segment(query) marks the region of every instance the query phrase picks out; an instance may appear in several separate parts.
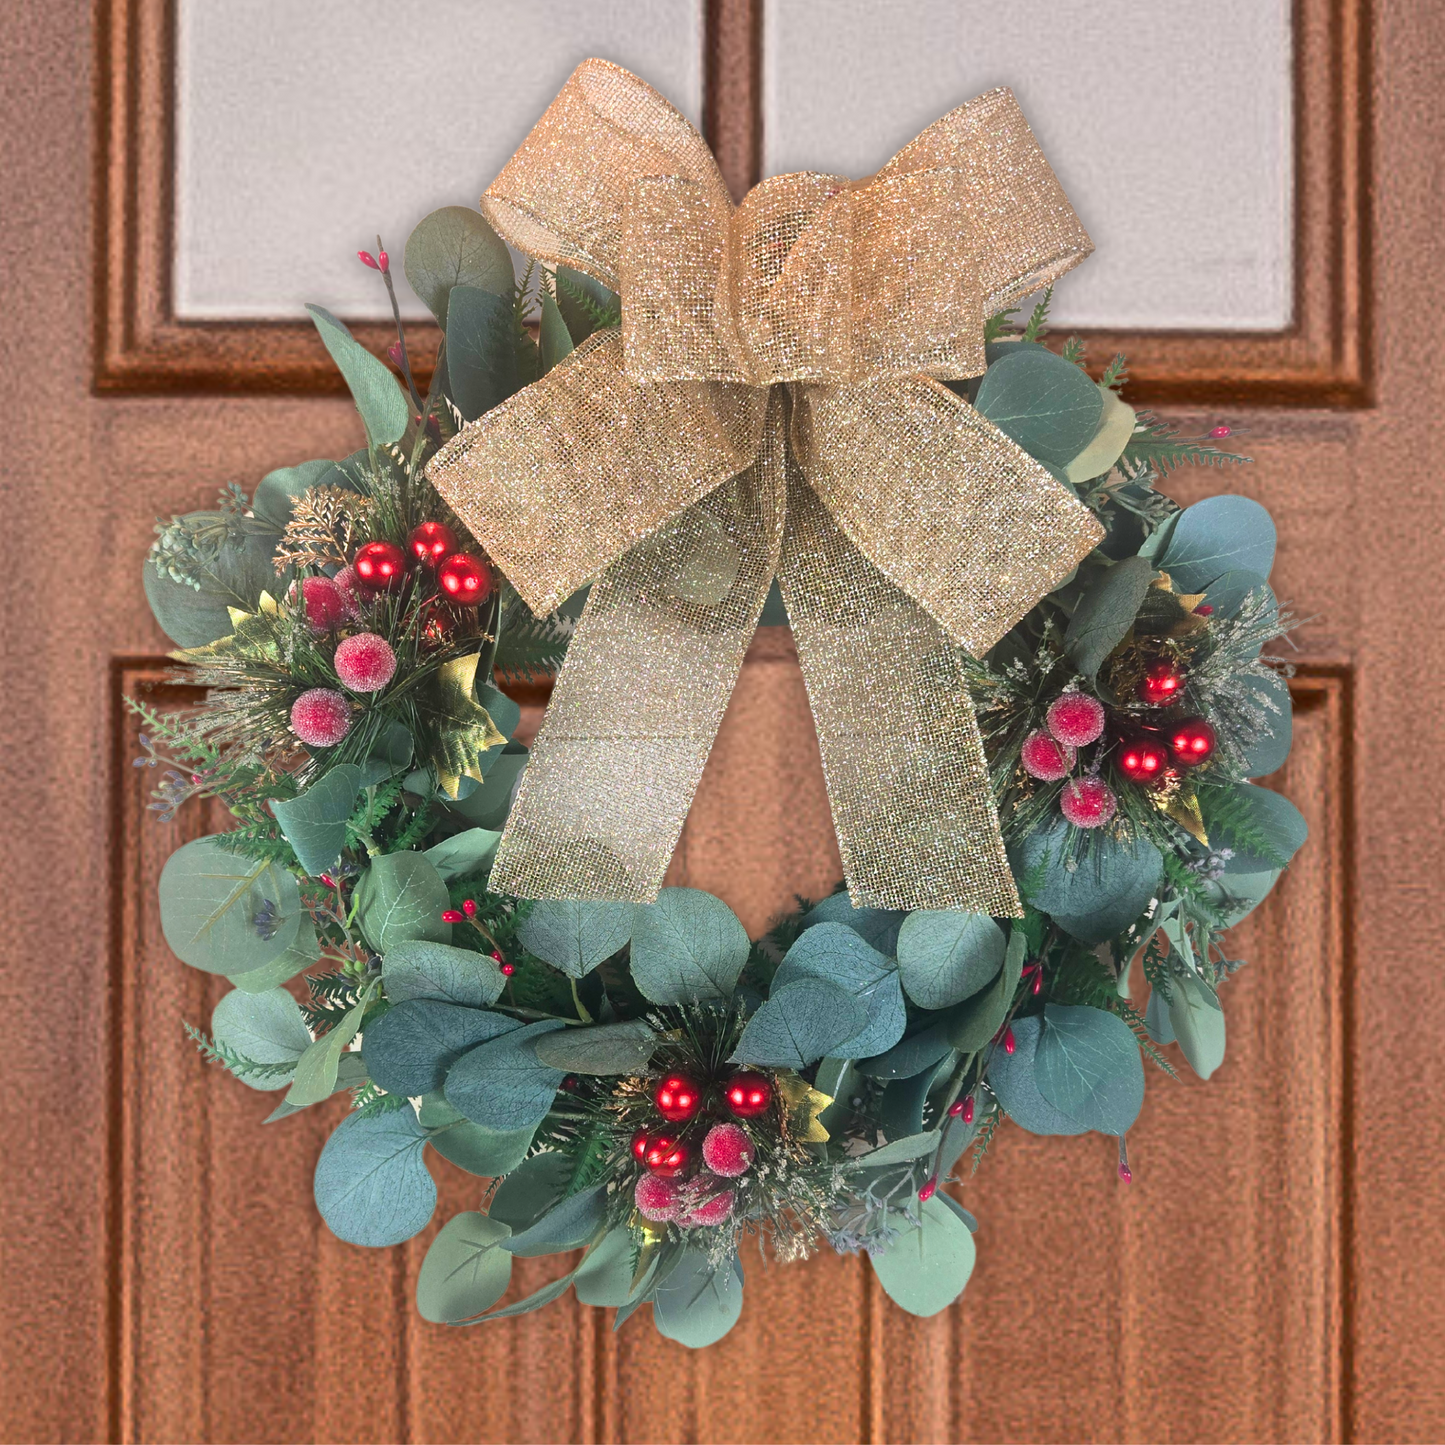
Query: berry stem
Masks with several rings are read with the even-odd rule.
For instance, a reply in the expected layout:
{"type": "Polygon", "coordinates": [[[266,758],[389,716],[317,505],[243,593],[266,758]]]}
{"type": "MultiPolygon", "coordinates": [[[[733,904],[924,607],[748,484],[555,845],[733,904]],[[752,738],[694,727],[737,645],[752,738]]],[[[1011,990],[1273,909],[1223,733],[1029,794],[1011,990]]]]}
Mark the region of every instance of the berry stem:
{"type": "MultiPolygon", "coordinates": [[[[399,305],[389,267],[381,272],[390,301],[397,331],[400,350],[400,363],[415,409],[421,416],[424,426],[426,408],[413,379],[403,327],[399,311],[399,305]]],[[[384,250],[379,234],[377,240],[379,252],[384,250]]]]}

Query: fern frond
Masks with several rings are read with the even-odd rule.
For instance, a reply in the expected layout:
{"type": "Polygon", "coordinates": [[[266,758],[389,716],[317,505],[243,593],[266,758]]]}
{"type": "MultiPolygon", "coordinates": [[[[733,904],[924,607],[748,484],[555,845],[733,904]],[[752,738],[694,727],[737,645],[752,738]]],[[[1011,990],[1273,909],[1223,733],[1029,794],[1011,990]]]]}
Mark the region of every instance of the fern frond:
{"type": "Polygon", "coordinates": [[[1199,787],[1198,796],[1202,816],[1214,847],[1225,846],[1263,859],[1274,867],[1284,868],[1288,861],[1275,847],[1266,832],[1255,822],[1247,794],[1242,787],[1236,788],[1199,787]]]}
{"type": "Polygon", "coordinates": [[[228,1069],[239,1078],[256,1078],[273,1077],[294,1072],[295,1062],[279,1063],[265,1063],[252,1059],[227,1045],[208,1037],[205,1033],[191,1025],[183,1024],[186,1034],[192,1040],[203,1057],[228,1069]]]}
{"type": "Polygon", "coordinates": [[[1128,382],[1128,373],[1126,361],[1123,353],[1117,353],[1106,367],[1102,375],[1100,383],[1104,388],[1119,389],[1128,382]]]}
{"type": "Polygon", "coordinates": [[[1180,435],[1177,428],[1146,412],[1141,412],[1138,417],[1139,425],[1125,448],[1123,459],[1131,471],[1150,465],[1162,474],[1171,468],[1186,463],[1211,466],[1247,463],[1251,458],[1221,449],[1204,438],[1190,438],[1180,435]]]}
{"type": "Polygon", "coordinates": [[[1045,291],[1039,302],[1035,305],[1023,332],[1023,340],[1028,341],[1036,341],[1047,332],[1046,320],[1051,302],[1053,288],[1051,284],[1045,291]]]}
{"type": "Polygon", "coordinates": [[[995,313],[986,319],[985,325],[984,336],[986,342],[1000,339],[1009,333],[1012,320],[1017,314],[1017,308],[1009,308],[995,313]]]}
{"type": "Polygon", "coordinates": [[[1085,345],[1081,337],[1076,335],[1069,337],[1060,353],[1064,359],[1082,367],[1085,360],[1085,345]]]}

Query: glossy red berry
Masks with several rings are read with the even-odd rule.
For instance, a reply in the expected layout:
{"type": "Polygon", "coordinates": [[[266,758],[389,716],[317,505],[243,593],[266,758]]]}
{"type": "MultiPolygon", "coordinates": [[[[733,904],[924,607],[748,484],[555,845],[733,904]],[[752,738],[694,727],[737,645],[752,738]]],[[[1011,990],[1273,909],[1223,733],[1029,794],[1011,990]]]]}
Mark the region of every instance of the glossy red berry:
{"type": "Polygon", "coordinates": [[[738,1118],[755,1118],[766,1112],[772,1102],[773,1090],[771,1082],[765,1075],[755,1071],[745,1071],[734,1076],[729,1082],[725,1091],[725,1100],[731,1112],[738,1118]]]}
{"type": "Polygon", "coordinates": [[[663,1118],[672,1123],[683,1123],[694,1117],[700,1108],[701,1100],[701,1090],[694,1082],[683,1075],[674,1073],[667,1076],[656,1085],[653,1092],[654,1105],[663,1118]]]}
{"type": "Polygon", "coordinates": [[[631,1151],[635,1159],[639,1162],[645,1162],[645,1157],[649,1142],[648,1131],[644,1128],[639,1128],[633,1135],[630,1146],[631,1151]]]}
{"type": "Polygon", "coordinates": [[[459,910],[447,909],[442,912],[441,917],[443,922],[454,924],[464,922],[464,916],[459,910]]]}
{"type": "Polygon", "coordinates": [[[1169,745],[1175,761],[1184,767],[1193,767],[1201,765],[1209,760],[1215,750],[1217,740],[1215,730],[1207,720],[1197,717],[1184,720],[1175,726],[1169,733],[1169,745]]]}
{"type": "Polygon", "coordinates": [[[399,546],[387,541],[377,541],[366,544],[357,551],[352,563],[356,578],[365,587],[375,591],[397,589],[405,579],[407,568],[406,555],[399,546]]]}
{"type": "Polygon", "coordinates": [[[649,1137],[642,1160],[650,1173],[662,1178],[674,1178],[686,1171],[691,1161],[691,1148],[687,1143],[670,1134],[657,1134],[649,1137]]]}
{"type": "Polygon", "coordinates": [[[1172,663],[1162,661],[1154,664],[1149,668],[1139,685],[1138,693],[1140,700],[1154,706],[1166,706],[1173,702],[1179,693],[1183,682],[1182,675],[1172,663]]]}
{"type": "Polygon", "coordinates": [[[444,524],[436,521],[421,522],[409,533],[407,545],[411,555],[419,562],[427,566],[434,566],[457,551],[458,543],[454,532],[444,524]]]}
{"type": "Polygon", "coordinates": [[[1142,737],[1123,740],[1118,756],[1118,765],[1122,773],[1133,782],[1147,786],[1162,779],[1169,761],[1169,754],[1163,743],[1153,738],[1142,737]]]}
{"type": "Polygon", "coordinates": [[[475,558],[463,553],[455,553],[441,562],[437,569],[437,585],[444,599],[453,606],[472,607],[480,604],[490,595],[492,584],[490,569],[475,558]]]}

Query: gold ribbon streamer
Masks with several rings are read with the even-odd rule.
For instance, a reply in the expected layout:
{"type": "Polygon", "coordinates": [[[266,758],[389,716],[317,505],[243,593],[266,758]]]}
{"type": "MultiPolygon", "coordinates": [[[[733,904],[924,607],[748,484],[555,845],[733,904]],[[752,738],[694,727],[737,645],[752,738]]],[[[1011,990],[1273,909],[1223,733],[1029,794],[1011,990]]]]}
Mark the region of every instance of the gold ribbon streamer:
{"type": "Polygon", "coordinates": [[[850,893],[856,905],[1019,913],[977,728],[956,651],[984,652],[1101,539],[1094,517],[1041,466],[941,383],[984,370],[983,319],[1075,266],[1092,248],[1008,90],[991,92],[937,121],[866,182],[802,172],[765,181],[734,208],[706,143],[659,94],[621,68],[591,59],[579,67],[481,202],[503,237],[546,263],[571,265],[621,292],[622,330],[597,334],[544,377],[469,426],[434,459],[427,474],[536,613],[549,611],[587,581],[594,582],[498,852],[492,886],[525,897],[655,899],[773,577],[781,583],[807,685],[850,893]]]}

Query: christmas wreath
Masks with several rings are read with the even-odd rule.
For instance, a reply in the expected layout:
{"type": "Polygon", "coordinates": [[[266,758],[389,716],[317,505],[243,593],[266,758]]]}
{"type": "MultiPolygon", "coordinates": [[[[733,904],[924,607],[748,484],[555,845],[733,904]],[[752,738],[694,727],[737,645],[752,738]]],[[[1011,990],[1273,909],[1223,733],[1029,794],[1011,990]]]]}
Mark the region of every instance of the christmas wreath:
{"type": "MultiPolygon", "coordinates": [[[[1253,781],[1281,766],[1290,745],[1289,667],[1261,650],[1291,626],[1268,585],[1275,533],[1263,507],[1231,494],[1179,509],[1155,485],[1175,464],[1233,464],[1226,425],[1193,440],[1122,401],[1123,358],[1091,380],[1078,341],[1046,346],[1047,293],[1021,326],[1006,303],[968,335],[904,308],[915,348],[869,386],[914,405],[884,446],[929,526],[951,537],[959,495],[972,492],[964,582],[950,583],[946,559],[899,560],[921,540],[909,520],[869,532],[866,508],[898,502],[871,481],[847,492],[849,456],[879,464],[858,382],[777,360],[784,314],[733,276],[734,332],[698,283],[669,311],[656,238],[674,217],[651,151],[605,230],[556,222],[574,194],[546,166],[620,168],[627,144],[667,149],[685,209],[717,200],[690,128],[627,73],[589,61],[487,197],[486,216],[545,262],[516,277],[504,242],[482,214],[448,207],[424,219],[406,245],[405,272],[444,330],[427,395],[417,388],[402,324],[386,365],[322,308],[309,309],[362,415],[367,445],[345,460],[304,462],[161,525],[143,572],[148,599],[205,704],[167,715],[140,703],[142,766],[164,769],[152,806],[168,821],[188,798],[219,798],[237,825],[177,849],[159,880],[163,932],[183,962],[231,980],[197,1047],[251,1088],[282,1093],[273,1120],[348,1093],[351,1106],[319,1156],[315,1200],[334,1234],[357,1245],[389,1247],[425,1230],[436,1206],[427,1148],[478,1177],[479,1203],[435,1234],[418,1277],[419,1311],[432,1322],[476,1323],[533,1310],[571,1289],[623,1319],[646,1303],[660,1332],[693,1347],[715,1342],[740,1316],[744,1236],[793,1261],[823,1246],[864,1255],[900,1307],[927,1316],[958,1297],[973,1267],[975,1221],[947,1189],[966,1154],[978,1164],[1005,1116],[1032,1133],[1115,1135],[1120,1179],[1131,1178],[1124,1140],[1169,1042],[1206,1079],[1224,1057],[1225,932],[1263,899],[1305,837],[1298,811],[1253,781]],[[755,941],[719,898],[657,884],[731,681],[724,656],[761,614],[795,626],[820,732],[850,891],[801,905],[755,941]],[[556,696],[533,754],[513,738],[521,713],[504,688],[561,669],[556,696]],[[504,1306],[514,1257],[581,1251],[570,1273],[504,1306]],[[681,438],[717,464],[688,471],[688,490],[646,497],[681,438]],[[668,318],[713,360],[658,363],[668,318]],[[826,669],[865,693],[841,703],[826,669]],[[844,561],[867,588],[821,575],[844,561]],[[686,717],[657,702],[659,677],[686,717]],[[937,465],[957,445],[959,478],[937,465]]],[[[905,244],[879,243],[865,188],[804,176],[758,198],[747,252],[779,288],[812,287],[850,209],[855,316],[889,317],[890,266],[909,264],[911,305],[1012,301],[1085,255],[1087,243],[1005,91],[948,116],[879,177],[913,206],[905,244]],[[917,229],[948,238],[962,222],[936,189],[966,171],[981,130],[1034,203],[1044,256],[953,285],[917,229]]],[[[722,231],[690,258],[692,280],[732,254],[722,231]]],[[[395,300],[388,254],[359,253],[395,300]]],[[[889,349],[889,336],[855,329],[854,353],[889,349]]]]}

